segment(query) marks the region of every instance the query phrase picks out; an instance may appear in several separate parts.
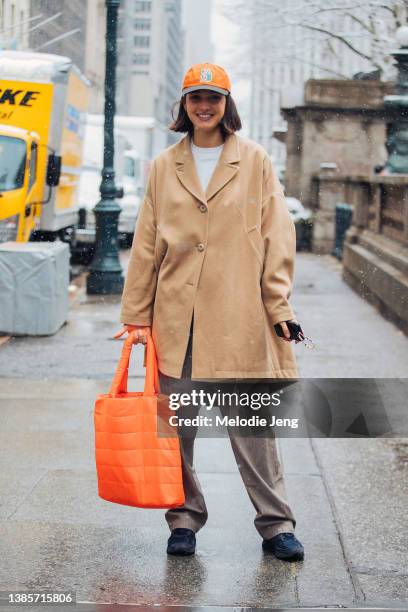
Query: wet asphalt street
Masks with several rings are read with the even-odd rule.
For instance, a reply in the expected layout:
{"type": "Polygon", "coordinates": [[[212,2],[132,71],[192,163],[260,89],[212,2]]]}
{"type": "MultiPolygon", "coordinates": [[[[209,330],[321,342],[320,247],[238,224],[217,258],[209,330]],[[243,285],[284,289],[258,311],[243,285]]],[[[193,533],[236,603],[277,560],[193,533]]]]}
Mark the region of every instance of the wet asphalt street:
{"type": "MultiPolygon", "coordinates": [[[[97,393],[106,393],[121,350],[121,342],[110,339],[118,328],[119,299],[87,297],[80,285],[72,301],[68,323],[53,337],[11,339],[0,346],[0,468],[0,591],[41,590],[75,591],[79,602],[174,606],[288,607],[310,606],[357,607],[382,606],[408,609],[408,534],[406,512],[408,504],[408,441],[402,438],[386,439],[279,439],[279,446],[290,503],[297,520],[296,534],[305,545],[305,561],[287,564],[261,552],[261,540],[253,525],[254,511],[242,483],[227,439],[198,438],[196,442],[196,467],[209,509],[208,524],[197,534],[197,553],[193,558],[167,558],[164,548],[169,534],[162,510],[145,510],[110,504],[97,497],[93,449],[93,402],[97,393]]],[[[297,258],[295,286],[292,300],[298,320],[317,346],[312,352],[299,344],[294,347],[302,377],[408,378],[408,338],[343,283],[340,264],[332,257],[300,253],[297,258]]],[[[134,350],[130,389],[143,389],[142,347],[134,350]]]]}

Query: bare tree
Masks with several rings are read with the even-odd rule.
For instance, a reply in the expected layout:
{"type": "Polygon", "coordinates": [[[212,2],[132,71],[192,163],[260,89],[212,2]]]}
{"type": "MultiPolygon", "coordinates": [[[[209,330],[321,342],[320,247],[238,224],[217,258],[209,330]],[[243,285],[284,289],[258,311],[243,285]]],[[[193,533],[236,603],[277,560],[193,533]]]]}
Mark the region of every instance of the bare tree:
{"type": "Polygon", "coordinates": [[[221,9],[223,14],[240,27],[240,43],[235,53],[242,72],[249,76],[251,69],[251,50],[254,45],[263,52],[267,60],[306,62],[313,64],[322,73],[332,76],[347,78],[351,77],[343,60],[345,53],[350,57],[359,58],[365,70],[376,70],[382,79],[386,80],[394,76],[393,60],[389,52],[396,48],[395,33],[399,26],[407,24],[408,18],[408,0],[289,0],[222,0],[221,9]],[[299,53],[307,41],[319,48],[312,60],[299,53]]]}

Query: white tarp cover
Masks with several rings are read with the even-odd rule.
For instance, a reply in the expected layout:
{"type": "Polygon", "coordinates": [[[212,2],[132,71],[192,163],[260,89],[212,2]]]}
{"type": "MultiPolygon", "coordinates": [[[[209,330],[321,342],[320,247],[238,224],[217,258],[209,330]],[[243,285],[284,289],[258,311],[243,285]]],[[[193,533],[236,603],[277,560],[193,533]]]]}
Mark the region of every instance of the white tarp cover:
{"type": "Polygon", "coordinates": [[[53,81],[54,77],[59,73],[68,72],[72,64],[71,60],[67,57],[49,54],[15,51],[0,51],[0,78],[4,80],[8,80],[31,81],[48,83],[53,81]]]}
{"type": "Polygon", "coordinates": [[[69,264],[70,254],[68,244],[61,242],[50,242],[28,243],[7,242],[0,245],[0,332],[15,335],[52,335],[66,322],[68,317],[69,297],[68,291],[69,283],[69,264]]]}

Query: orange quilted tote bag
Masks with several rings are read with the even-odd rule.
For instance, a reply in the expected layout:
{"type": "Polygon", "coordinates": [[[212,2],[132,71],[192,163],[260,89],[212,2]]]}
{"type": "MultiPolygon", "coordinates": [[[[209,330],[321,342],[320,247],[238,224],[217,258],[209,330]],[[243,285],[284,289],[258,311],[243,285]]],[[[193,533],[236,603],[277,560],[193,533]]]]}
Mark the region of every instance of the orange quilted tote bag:
{"type": "Polygon", "coordinates": [[[162,434],[163,428],[157,426],[168,409],[168,397],[159,394],[158,369],[154,344],[150,335],[147,339],[145,387],[143,392],[128,392],[127,388],[129,364],[133,343],[132,333],[128,335],[124,343],[121,357],[109,393],[98,395],[94,406],[95,455],[98,485],[98,495],[104,500],[125,505],[146,508],[170,508],[182,505],[185,500],[183,486],[179,439],[177,433],[167,423],[163,429],[171,433],[167,438],[162,434]]]}

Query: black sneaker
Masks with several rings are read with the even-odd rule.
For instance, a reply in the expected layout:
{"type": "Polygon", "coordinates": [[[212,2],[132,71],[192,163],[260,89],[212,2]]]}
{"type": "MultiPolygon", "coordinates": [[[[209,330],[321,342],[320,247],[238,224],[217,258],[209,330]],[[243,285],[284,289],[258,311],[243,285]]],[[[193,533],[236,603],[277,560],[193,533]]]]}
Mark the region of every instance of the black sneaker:
{"type": "Polygon", "coordinates": [[[294,534],[289,532],[280,533],[272,538],[263,540],[262,547],[264,551],[271,552],[278,558],[282,560],[293,561],[299,561],[304,559],[304,548],[300,541],[296,538],[294,534]]]}
{"type": "Polygon", "coordinates": [[[191,529],[185,528],[177,528],[172,530],[170,538],[168,540],[167,550],[167,554],[178,555],[191,555],[195,553],[196,542],[195,533],[191,529]]]}

